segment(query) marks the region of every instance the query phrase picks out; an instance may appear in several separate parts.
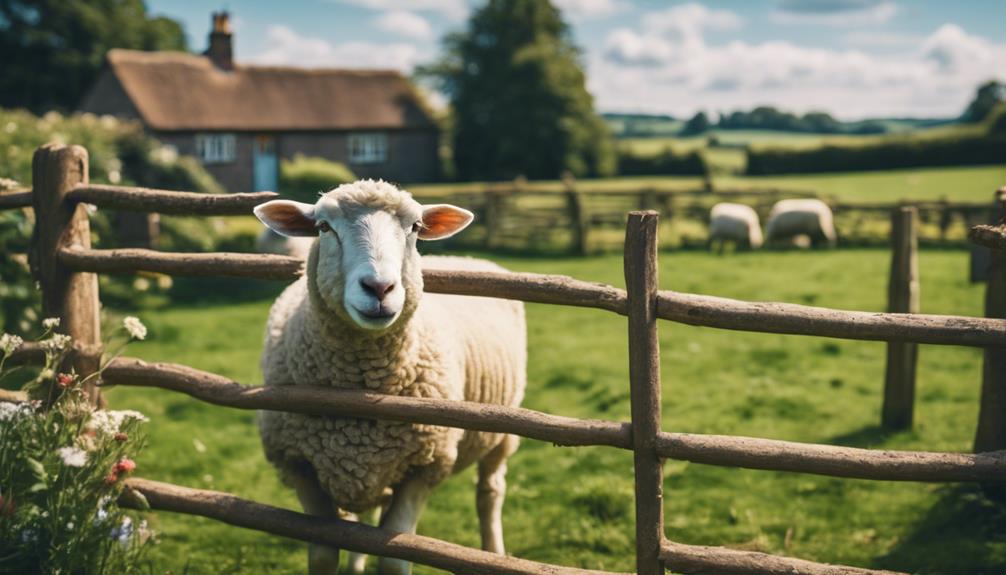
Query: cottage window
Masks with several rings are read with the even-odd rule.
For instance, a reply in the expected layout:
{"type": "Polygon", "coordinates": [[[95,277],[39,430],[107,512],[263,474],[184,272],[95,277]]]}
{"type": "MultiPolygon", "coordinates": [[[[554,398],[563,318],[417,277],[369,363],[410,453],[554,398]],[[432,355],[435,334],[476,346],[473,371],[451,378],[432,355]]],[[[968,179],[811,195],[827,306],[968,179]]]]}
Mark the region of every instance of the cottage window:
{"type": "Polygon", "coordinates": [[[205,164],[210,164],[232,162],[236,159],[236,138],[234,134],[223,134],[196,134],[196,147],[197,157],[205,164]]]}
{"type": "Polygon", "coordinates": [[[355,164],[365,164],[382,163],[387,160],[387,138],[385,133],[359,133],[350,135],[348,141],[348,154],[349,162],[355,164]]]}

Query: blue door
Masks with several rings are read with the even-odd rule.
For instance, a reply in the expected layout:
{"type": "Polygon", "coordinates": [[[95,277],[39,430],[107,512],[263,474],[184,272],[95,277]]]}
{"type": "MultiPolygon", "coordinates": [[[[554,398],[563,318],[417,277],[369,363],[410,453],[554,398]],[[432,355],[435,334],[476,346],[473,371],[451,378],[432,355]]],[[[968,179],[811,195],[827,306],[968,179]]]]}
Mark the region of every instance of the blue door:
{"type": "Polygon", "coordinates": [[[266,135],[260,135],[255,137],[253,156],[254,191],[278,191],[278,164],[275,137],[266,135]]]}

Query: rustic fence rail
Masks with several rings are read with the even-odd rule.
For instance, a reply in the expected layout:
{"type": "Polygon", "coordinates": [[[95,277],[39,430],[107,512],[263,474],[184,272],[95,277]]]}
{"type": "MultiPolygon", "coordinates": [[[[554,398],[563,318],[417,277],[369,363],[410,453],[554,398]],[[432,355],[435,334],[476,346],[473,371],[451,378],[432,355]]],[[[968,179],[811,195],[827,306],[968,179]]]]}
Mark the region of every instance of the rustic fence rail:
{"type": "MultiPolygon", "coordinates": [[[[269,388],[246,387],[222,377],[183,366],[116,359],[104,371],[104,384],[152,386],[181,392],[215,404],[244,409],[272,409],[323,415],[354,415],[517,434],[565,445],[601,445],[633,450],[635,459],[637,511],[637,574],[651,575],[669,567],[682,572],[848,574],[888,573],[712,547],[691,546],[668,541],[663,534],[661,457],[708,464],[896,481],[974,481],[998,485],[1006,483],[1006,451],[971,454],[881,451],[740,437],[661,432],[656,319],[720,328],[774,333],[987,347],[987,353],[1006,347],[1006,319],[840,311],[788,304],[746,302],[656,290],[656,213],[630,213],[625,244],[627,290],[557,276],[424,270],[427,290],[464,295],[478,295],[602,309],[629,316],[631,423],[573,419],[524,409],[451,401],[381,396],[365,392],[303,387],[269,388]]],[[[302,274],[303,262],[294,258],[243,254],[173,254],[142,250],[98,250],[90,249],[82,201],[127,210],[152,210],[213,215],[241,213],[272,195],[245,195],[232,200],[154,190],[88,185],[84,148],[48,145],[35,152],[33,202],[40,228],[37,255],[48,314],[57,316],[82,345],[71,358],[83,377],[96,370],[100,348],[96,338],[98,295],[93,272],[118,273],[142,270],[188,275],[215,275],[290,280],[302,274]]],[[[144,495],[153,508],[205,516],[236,525],[316,543],[409,560],[461,573],[585,574],[602,572],[554,566],[494,555],[428,538],[313,517],[240,499],[234,496],[136,479],[126,485],[144,495]]],[[[36,352],[28,346],[20,359],[31,360],[36,352]]]]}

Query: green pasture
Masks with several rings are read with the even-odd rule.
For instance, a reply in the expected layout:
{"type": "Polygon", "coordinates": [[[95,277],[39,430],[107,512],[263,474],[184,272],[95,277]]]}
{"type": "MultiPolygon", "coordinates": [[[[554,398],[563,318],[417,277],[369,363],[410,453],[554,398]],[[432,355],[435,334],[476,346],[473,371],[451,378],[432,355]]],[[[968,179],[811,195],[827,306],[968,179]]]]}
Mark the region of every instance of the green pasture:
{"type": "MultiPolygon", "coordinates": [[[[920,354],[916,427],[910,432],[887,434],[878,429],[885,351],[883,343],[721,331],[661,322],[664,430],[730,434],[875,448],[969,451],[977,415],[982,353],[974,349],[923,345],[920,354]]],[[[665,466],[665,515],[668,536],[679,541],[779,553],[815,560],[931,574],[991,574],[1006,571],[1006,516],[971,486],[872,482],[707,466],[670,461],[665,466]]],[[[570,565],[626,571],[633,568],[632,460],[629,452],[610,448],[566,448],[527,439],[511,461],[504,523],[509,553],[526,558],[570,565]]],[[[138,409],[151,416],[149,447],[139,460],[137,475],[189,486],[221,490],[274,505],[296,508],[294,493],[281,486],[261,454],[253,413],[211,406],[180,395],[149,389],[117,388],[107,392],[112,407],[138,409]]],[[[884,250],[840,250],[828,252],[759,252],[718,257],[698,252],[663,253],[660,268],[661,287],[752,300],[776,300],[848,309],[883,310],[889,254],[884,250]]],[[[526,407],[568,416],[627,420],[629,412],[625,319],[602,311],[539,305],[528,305],[530,363],[526,407]]],[[[257,366],[269,299],[257,301],[183,307],[140,313],[150,328],[149,340],[132,345],[127,353],[151,360],[184,363],[252,384],[262,383],[257,366]]],[[[303,544],[182,515],[155,512],[150,516],[160,540],[149,555],[158,572],[201,574],[234,573],[304,573],[307,553],[303,544]]],[[[983,288],[966,283],[967,252],[940,250],[920,254],[923,312],[980,315],[983,288]]],[[[471,469],[445,483],[433,496],[419,533],[474,547],[479,543],[471,469]]],[[[585,258],[494,258],[513,270],[563,274],[622,286],[620,256],[585,258]]]]}

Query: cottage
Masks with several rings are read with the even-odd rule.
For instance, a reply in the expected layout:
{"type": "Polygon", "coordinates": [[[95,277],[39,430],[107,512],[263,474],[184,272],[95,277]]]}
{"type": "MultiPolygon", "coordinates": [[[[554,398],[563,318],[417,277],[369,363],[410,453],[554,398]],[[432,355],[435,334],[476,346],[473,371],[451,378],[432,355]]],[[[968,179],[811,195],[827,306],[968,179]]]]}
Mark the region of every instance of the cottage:
{"type": "Polygon", "coordinates": [[[371,177],[406,183],[436,180],[438,173],[438,128],[412,84],[397,71],[377,70],[308,69],[290,67],[248,66],[234,63],[228,13],[214,13],[208,49],[203,56],[185,53],[112,50],[107,54],[107,65],[81,105],[83,111],[137,119],[156,137],[184,154],[194,156],[231,192],[278,190],[279,160],[300,154],[321,157],[346,164],[360,177],[371,177]]]}

